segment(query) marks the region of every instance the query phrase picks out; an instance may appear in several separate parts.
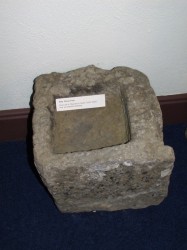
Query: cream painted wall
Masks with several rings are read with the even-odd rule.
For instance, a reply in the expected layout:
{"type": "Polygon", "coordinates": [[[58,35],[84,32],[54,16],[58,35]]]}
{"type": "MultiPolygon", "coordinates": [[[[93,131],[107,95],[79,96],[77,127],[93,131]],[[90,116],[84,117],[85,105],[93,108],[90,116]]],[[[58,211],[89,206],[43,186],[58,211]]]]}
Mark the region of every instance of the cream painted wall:
{"type": "Polygon", "coordinates": [[[1,89],[0,94],[0,110],[18,108],[25,108],[29,107],[29,100],[32,93],[33,80],[37,76],[44,73],[49,73],[53,71],[63,72],[91,64],[94,64],[99,67],[109,69],[121,65],[132,67],[144,72],[149,78],[151,83],[157,95],[167,95],[187,92],[187,0],[155,0],[153,1],[143,0],[49,0],[0,0],[0,85],[1,89]]]}

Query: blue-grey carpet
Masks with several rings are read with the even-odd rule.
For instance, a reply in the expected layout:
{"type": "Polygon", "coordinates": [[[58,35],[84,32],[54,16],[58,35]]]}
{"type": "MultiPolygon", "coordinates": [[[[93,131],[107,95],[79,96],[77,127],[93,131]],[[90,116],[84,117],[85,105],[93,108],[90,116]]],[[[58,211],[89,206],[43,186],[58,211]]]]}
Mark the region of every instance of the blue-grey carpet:
{"type": "Polygon", "coordinates": [[[48,193],[42,184],[33,166],[32,151],[30,146],[23,141],[0,143],[0,249],[5,250],[111,250],[187,250],[187,141],[184,136],[186,125],[173,125],[164,127],[164,136],[165,144],[172,146],[174,149],[176,157],[175,166],[171,178],[168,197],[158,206],[152,206],[145,209],[135,210],[126,210],[114,212],[79,213],[77,214],[61,214],[57,209],[48,193]]]}

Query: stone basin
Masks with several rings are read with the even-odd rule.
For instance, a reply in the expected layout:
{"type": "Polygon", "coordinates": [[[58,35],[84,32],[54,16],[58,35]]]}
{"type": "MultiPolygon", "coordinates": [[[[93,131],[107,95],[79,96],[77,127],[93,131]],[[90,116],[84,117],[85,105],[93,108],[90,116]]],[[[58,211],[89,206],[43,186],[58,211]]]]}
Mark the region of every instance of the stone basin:
{"type": "MultiPolygon", "coordinates": [[[[42,75],[37,78],[35,82],[33,103],[34,107],[33,122],[33,134],[34,158],[36,167],[43,181],[53,198],[57,206],[61,212],[76,212],[95,211],[99,210],[110,211],[132,208],[144,208],[151,205],[158,205],[167,196],[170,177],[174,162],[174,154],[172,148],[164,145],[163,141],[162,124],[162,116],[159,104],[147,77],[142,73],[136,70],[125,67],[117,67],[110,70],[103,70],[92,65],[87,67],[64,73],[54,73],[42,75]],[[80,146],[74,151],[62,152],[67,143],[58,145],[56,153],[54,145],[56,139],[58,143],[58,135],[59,131],[54,132],[55,124],[61,122],[63,127],[65,117],[60,118],[56,118],[55,102],[55,98],[60,97],[66,97],[70,96],[70,89],[74,88],[76,90],[85,87],[98,85],[98,83],[106,84],[111,83],[116,84],[116,89],[120,86],[123,104],[126,109],[127,113],[124,112],[125,119],[120,120],[121,124],[124,124],[125,129],[120,131],[124,132],[126,137],[119,137],[119,140],[115,141],[116,136],[114,136],[114,145],[109,144],[105,147],[85,148],[82,151],[80,146]]],[[[117,118],[113,115],[114,127],[109,134],[113,135],[118,126],[117,118]]],[[[88,136],[88,141],[92,142],[92,136],[88,136]]],[[[81,90],[79,95],[85,95],[84,91],[81,90]]],[[[59,137],[62,142],[64,137],[59,137]]],[[[75,125],[79,119],[76,119],[75,125]]],[[[68,138],[65,139],[68,143],[68,138]]]]}

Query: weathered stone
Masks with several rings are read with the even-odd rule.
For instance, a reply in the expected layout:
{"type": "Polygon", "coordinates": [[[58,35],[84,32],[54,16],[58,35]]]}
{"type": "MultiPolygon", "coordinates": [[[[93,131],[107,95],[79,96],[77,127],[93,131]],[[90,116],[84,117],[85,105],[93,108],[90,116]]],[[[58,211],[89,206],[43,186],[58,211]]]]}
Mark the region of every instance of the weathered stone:
{"type": "Polygon", "coordinates": [[[125,110],[124,100],[121,95],[120,85],[116,85],[115,83],[108,82],[104,79],[107,77],[103,74],[103,82],[81,88],[73,84],[64,83],[62,86],[69,90],[69,97],[73,96],[75,97],[80,96],[100,94],[105,94],[106,98],[106,106],[98,108],[84,109],[67,111],[55,112],[53,114],[53,129],[52,127],[53,135],[53,148],[55,153],[64,153],[97,149],[124,143],[128,141],[130,137],[129,127],[125,110]]]}
{"type": "Polygon", "coordinates": [[[108,211],[131,208],[141,208],[158,204],[167,196],[170,175],[173,167],[174,157],[172,148],[164,145],[162,136],[162,119],[159,104],[146,76],[140,72],[126,67],[117,67],[111,70],[105,70],[99,69],[93,66],[90,66],[62,74],[56,73],[41,76],[36,79],[34,99],[33,131],[34,155],[36,167],[49,191],[52,195],[58,208],[63,212],[74,212],[98,210],[108,210],[108,211]],[[55,98],[63,96],[63,97],[71,95],[69,86],[85,88],[85,86],[92,86],[102,82],[103,85],[107,82],[115,83],[117,88],[120,84],[120,90],[127,107],[130,127],[131,140],[128,143],[99,149],[69,153],[54,153],[54,130],[55,98]]]}

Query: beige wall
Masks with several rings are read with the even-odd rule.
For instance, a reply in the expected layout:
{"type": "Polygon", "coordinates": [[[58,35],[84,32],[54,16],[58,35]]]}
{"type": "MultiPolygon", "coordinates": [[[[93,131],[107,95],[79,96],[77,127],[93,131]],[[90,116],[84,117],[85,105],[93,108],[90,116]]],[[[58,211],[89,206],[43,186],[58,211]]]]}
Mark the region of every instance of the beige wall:
{"type": "Polygon", "coordinates": [[[144,72],[148,76],[157,95],[167,95],[187,92],[187,1],[183,0],[156,0],[152,1],[144,0],[77,0],[0,0],[0,85],[1,89],[0,94],[0,110],[18,108],[25,108],[29,107],[29,100],[32,93],[32,87],[34,78],[43,73],[49,73],[53,71],[63,72],[90,64],[94,64],[99,67],[109,69],[121,65],[132,67],[144,72]]]}

